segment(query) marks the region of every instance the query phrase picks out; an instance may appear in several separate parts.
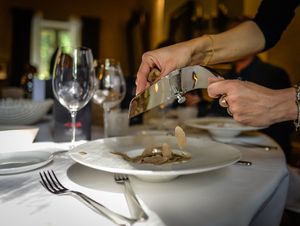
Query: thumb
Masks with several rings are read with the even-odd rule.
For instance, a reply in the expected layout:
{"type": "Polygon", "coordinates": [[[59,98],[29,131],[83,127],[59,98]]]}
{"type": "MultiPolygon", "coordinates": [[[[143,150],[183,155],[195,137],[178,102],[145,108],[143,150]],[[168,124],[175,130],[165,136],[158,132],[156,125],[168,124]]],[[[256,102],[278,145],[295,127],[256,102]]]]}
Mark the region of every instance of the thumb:
{"type": "Polygon", "coordinates": [[[223,78],[209,78],[208,84],[209,83],[207,90],[209,97],[213,98],[217,98],[226,93],[225,87],[223,86],[225,82],[225,79],[223,78]]]}

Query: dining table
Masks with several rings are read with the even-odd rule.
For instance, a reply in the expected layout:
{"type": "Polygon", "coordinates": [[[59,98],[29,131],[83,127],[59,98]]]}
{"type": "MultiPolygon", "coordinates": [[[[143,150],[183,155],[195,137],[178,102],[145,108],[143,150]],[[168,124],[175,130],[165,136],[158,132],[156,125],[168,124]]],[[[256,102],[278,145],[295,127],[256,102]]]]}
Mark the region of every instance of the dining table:
{"type": "MultiPolygon", "coordinates": [[[[207,131],[199,129],[186,129],[186,137],[192,137],[202,142],[215,142],[225,147],[229,146],[239,151],[241,155],[241,160],[250,161],[252,165],[246,165],[234,163],[218,169],[178,176],[171,180],[159,182],[145,181],[133,175],[129,175],[132,186],[139,200],[149,217],[146,221],[138,221],[133,225],[168,226],[200,226],[248,226],[275,226],[280,224],[285,205],[289,182],[289,175],[284,154],[279,145],[269,137],[258,131],[245,132],[234,138],[237,141],[245,141],[263,145],[272,145],[278,148],[269,150],[260,147],[244,146],[232,144],[224,144],[213,140],[207,131]]],[[[69,154],[70,142],[54,142],[50,137],[46,125],[42,125],[40,132],[33,143],[18,145],[16,136],[16,144],[7,143],[1,145],[1,153],[34,151],[45,151],[53,153],[53,159],[48,163],[38,168],[24,172],[0,175],[0,221],[2,226],[65,226],[69,225],[108,226],[116,224],[102,215],[92,211],[73,197],[50,194],[41,184],[40,173],[49,170],[53,170],[59,180],[65,187],[85,194],[112,210],[130,218],[130,214],[124,194],[124,187],[114,181],[114,173],[89,167],[73,160],[69,154]]],[[[129,127],[128,134],[133,136],[142,131],[147,131],[147,125],[137,125],[129,127]]],[[[92,140],[106,139],[101,136],[101,128],[93,127],[92,140]]],[[[79,146],[92,141],[80,140],[75,143],[79,146]]]]}

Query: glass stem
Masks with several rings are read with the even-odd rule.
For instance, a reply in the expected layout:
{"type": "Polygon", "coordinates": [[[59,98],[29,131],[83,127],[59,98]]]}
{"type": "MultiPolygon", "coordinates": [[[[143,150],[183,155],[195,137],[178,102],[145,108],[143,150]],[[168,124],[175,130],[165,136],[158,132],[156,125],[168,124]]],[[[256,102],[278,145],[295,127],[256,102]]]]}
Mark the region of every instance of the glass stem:
{"type": "Polygon", "coordinates": [[[104,125],[104,137],[106,138],[110,135],[108,134],[109,122],[109,118],[110,108],[105,107],[103,108],[104,112],[104,123],[103,121],[104,125]]]}
{"type": "Polygon", "coordinates": [[[72,125],[72,138],[71,143],[73,147],[75,142],[76,136],[76,117],[77,113],[76,111],[72,111],[71,113],[72,125]]]}

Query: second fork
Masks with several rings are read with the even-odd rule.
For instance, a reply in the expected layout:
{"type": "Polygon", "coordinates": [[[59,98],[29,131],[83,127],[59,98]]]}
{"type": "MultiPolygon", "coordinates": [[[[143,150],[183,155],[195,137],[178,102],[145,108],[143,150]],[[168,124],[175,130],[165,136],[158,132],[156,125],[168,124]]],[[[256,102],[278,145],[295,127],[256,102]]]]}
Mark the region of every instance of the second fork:
{"type": "Polygon", "coordinates": [[[65,187],[60,183],[55,174],[52,170],[50,171],[44,172],[40,172],[40,178],[41,178],[40,182],[45,189],[46,189],[53,194],[60,195],[70,195],[78,199],[97,213],[99,213],[106,217],[118,225],[131,225],[136,222],[136,219],[128,218],[115,212],[111,210],[94,200],[84,194],[80,192],[71,190],[65,187]]]}
{"type": "Polygon", "coordinates": [[[116,183],[123,184],[124,184],[125,188],[125,196],[127,200],[128,205],[131,213],[133,217],[142,221],[144,221],[148,219],[148,216],[143,209],[134,192],[130,183],[128,176],[123,174],[114,174],[114,178],[116,182],[116,183]]]}

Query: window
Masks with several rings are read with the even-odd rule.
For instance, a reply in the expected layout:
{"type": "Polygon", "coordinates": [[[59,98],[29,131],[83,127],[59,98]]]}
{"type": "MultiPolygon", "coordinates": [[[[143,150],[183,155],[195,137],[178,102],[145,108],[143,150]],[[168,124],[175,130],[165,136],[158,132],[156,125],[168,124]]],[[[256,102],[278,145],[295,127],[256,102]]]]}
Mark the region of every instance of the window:
{"type": "Polygon", "coordinates": [[[81,44],[80,36],[81,24],[79,20],[75,18],[71,18],[70,20],[66,21],[59,21],[47,20],[43,19],[41,14],[39,13],[34,16],[32,23],[31,53],[31,64],[37,68],[37,75],[38,79],[42,80],[46,80],[51,78],[51,73],[50,62],[57,47],[60,46],[76,46],[81,44]]]}

